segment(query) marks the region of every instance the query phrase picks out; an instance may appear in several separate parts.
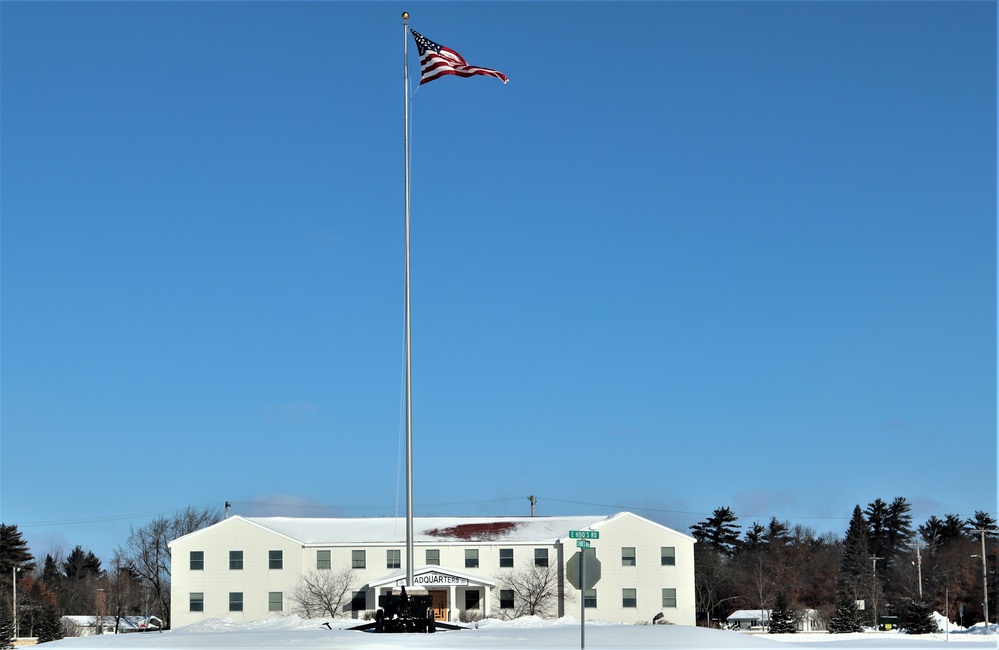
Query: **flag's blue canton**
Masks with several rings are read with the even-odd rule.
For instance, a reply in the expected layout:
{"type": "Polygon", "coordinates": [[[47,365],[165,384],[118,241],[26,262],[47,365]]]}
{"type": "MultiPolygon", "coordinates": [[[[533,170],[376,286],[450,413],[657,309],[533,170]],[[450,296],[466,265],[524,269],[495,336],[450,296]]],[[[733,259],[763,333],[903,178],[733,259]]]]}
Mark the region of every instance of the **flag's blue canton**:
{"type": "Polygon", "coordinates": [[[442,46],[428,39],[414,30],[411,30],[418,47],[418,52],[421,57],[425,54],[428,49],[440,54],[442,46]]]}

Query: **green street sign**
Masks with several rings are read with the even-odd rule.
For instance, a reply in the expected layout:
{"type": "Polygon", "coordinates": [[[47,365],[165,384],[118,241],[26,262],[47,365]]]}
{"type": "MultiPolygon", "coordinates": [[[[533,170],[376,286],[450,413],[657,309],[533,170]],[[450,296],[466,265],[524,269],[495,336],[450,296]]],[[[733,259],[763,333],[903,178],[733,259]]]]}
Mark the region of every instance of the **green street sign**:
{"type": "Polygon", "coordinates": [[[591,544],[589,540],[579,539],[578,538],[575,545],[579,548],[590,548],[591,544]]]}
{"type": "Polygon", "coordinates": [[[569,535],[570,538],[579,539],[599,539],[599,531],[589,530],[570,530],[569,535]]]}

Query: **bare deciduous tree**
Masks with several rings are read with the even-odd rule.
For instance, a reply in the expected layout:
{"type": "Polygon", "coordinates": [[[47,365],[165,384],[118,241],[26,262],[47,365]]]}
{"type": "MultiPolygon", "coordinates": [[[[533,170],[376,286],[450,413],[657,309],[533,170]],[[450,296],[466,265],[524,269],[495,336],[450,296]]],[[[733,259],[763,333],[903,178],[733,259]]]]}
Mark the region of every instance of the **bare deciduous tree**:
{"type": "MultiPolygon", "coordinates": [[[[531,615],[542,617],[555,617],[560,587],[558,568],[554,563],[546,566],[533,565],[496,577],[500,590],[512,590],[514,596],[513,609],[500,609],[501,616],[509,618],[531,615]]],[[[572,592],[565,591],[565,601],[573,601],[572,592]]]]}
{"type": "Polygon", "coordinates": [[[199,508],[189,506],[169,519],[161,516],[139,529],[132,528],[131,533],[124,547],[118,547],[116,555],[124,562],[124,566],[140,580],[149,593],[152,612],[164,622],[166,629],[170,623],[170,557],[168,543],[182,536],[218,522],[222,517],[219,508],[199,508]]]}
{"type": "Polygon", "coordinates": [[[313,618],[325,616],[336,617],[343,613],[344,606],[351,601],[351,592],[357,581],[357,572],[346,564],[340,571],[326,570],[314,570],[303,574],[290,599],[296,603],[296,610],[306,618],[313,618]]]}

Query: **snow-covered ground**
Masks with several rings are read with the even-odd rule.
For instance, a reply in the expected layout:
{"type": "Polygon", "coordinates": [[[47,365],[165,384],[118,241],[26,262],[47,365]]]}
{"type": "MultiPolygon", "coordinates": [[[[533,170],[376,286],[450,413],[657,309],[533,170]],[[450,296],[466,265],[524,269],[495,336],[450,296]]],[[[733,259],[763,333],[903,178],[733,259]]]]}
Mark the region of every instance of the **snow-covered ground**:
{"type": "MultiPolygon", "coordinates": [[[[330,621],[332,630],[323,626],[327,619],[305,620],[291,616],[247,623],[237,623],[224,619],[211,620],[171,631],[73,638],[44,644],[52,648],[248,648],[343,648],[380,650],[420,648],[490,649],[503,648],[579,648],[581,642],[579,621],[570,617],[553,621],[525,618],[509,621],[487,620],[467,630],[439,632],[435,634],[378,634],[349,630],[357,621],[330,621]]],[[[947,647],[959,643],[962,650],[977,648],[996,648],[999,641],[999,625],[991,625],[987,633],[983,624],[967,630],[951,627],[950,633],[917,636],[898,633],[876,633],[833,635],[825,633],[775,635],[725,631],[683,626],[624,625],[587,621],[585,628],[585,647],[596,649],[657,648],[779,648],[787,650],[800,645],[815,650],[838,648],[888,648],[892,650],[915,650],[947,647]]]]}

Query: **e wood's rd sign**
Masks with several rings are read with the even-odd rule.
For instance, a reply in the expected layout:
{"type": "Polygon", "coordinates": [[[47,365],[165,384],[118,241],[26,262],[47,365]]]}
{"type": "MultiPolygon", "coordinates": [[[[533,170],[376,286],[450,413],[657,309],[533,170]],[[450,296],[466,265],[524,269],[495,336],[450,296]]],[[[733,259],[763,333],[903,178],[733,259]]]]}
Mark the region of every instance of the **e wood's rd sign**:
{"type": "Polygon", "coordinates": [[[569,537],[572,539],[588,539],[592,540],[599,539],[599,531],[589,530],[569,530],[569,537]]]}

